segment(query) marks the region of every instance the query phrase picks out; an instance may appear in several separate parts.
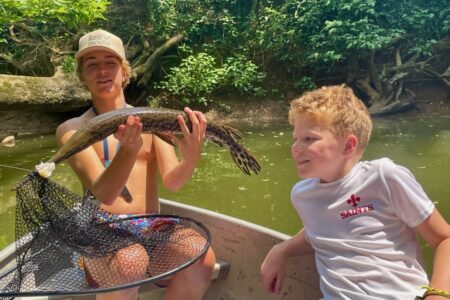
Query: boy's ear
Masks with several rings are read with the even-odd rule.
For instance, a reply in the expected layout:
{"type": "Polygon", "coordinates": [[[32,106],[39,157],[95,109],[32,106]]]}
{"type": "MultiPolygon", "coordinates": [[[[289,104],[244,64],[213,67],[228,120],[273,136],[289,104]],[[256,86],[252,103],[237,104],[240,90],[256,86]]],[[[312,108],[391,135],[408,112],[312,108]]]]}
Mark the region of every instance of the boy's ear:
{"type": "Polygon", "coordinates": [[[354,135],[348,135],[346,139],[344,151],[344,154],[352,154],[356,149],[358,144],[358,140],[356,136],[354,135]]]}

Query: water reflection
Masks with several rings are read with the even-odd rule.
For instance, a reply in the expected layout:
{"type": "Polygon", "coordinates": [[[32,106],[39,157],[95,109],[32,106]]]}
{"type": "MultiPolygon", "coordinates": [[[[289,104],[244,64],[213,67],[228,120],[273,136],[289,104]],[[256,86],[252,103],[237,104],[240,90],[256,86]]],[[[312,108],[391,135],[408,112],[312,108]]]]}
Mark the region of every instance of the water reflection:
{"type": "MultiPolygon", "coordinates": [[[[290,203],[290,190],[298,179],[290,155],[290,147],[292,140],[291,128],[287,123],[244,128],[237,126],[246,134],[242,142],[259,161],[262,167],[260,174],[249,176],[243,174],[237,167],[227,151],[212,143],[207,143],[199,165],[192,180],[181,190],[175,193],[160,189],[161,197],[201,207],[240,218],[289,234],[295,234],[301,225],[299,220],[290,203]]],[[[410,169],[447,219],[450,220],[450,202],[446,199],[450,193],[450,184],[447,176],[450,165],[450,119],[446,117],[420,118],[394,118],[375,119],[373,135],[363,159],[373,159],[386,156],[410,169]]],[[[31,170],[36,164],[49,158],[56,151],[56,143],[53,136],[46,136],[19,140],[14,148],[0,148],[0,164],[8,165],[31,170]]],[[[0,167],[0,249],[14,240],[14,214],[15,196],[11,188],[27,173],[21,170],[0,167]]],[[[73,191],[81,193],[81,187],[69,166],[63,164],[58,166],[52,179],[73,191]]],[[[431,250],[426,249],[427,260],[430,261],[431,250]]]]}

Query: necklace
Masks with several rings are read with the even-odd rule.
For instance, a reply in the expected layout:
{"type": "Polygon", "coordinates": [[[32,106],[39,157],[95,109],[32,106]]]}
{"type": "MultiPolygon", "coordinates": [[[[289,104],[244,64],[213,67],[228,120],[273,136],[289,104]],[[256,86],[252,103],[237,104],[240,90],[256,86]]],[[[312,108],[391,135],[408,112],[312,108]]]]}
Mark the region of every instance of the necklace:
{"type": "MultiPolygon", "coordinates": [[[[103,164],[105,167],[106,168],[110,165],[111,161],[111,159],[109,159],[109,146],[108,142],[107,137],[102,141],[103,147],[103,164]]],[[[99,115],[97,111],[94,106],[92,108],[95,115],[97,116],[99,115]]],[[[120,147],[120,143],[118,143],[116,147],[116,150],[115,152],[116,154],[120,147]]]]}
{"type": "MultiPolygon", "coordinates": [[[[102,142],[103,146],[103,156],[104,154],[103,164],[106,168],[110,165],[111,161],[111,159],[109,159],[109,147],[107,138],[108,137],[104,138],[102,142]]],[[[121,194],[124,198],[126,202],[130,203],[132,200],[132,196],[128,190],[126,186],[125,185],[121,193],[121,194]]],[[[95,115],[97,116],[99,115],[97,111],[94,106],[92,108],[95,115]]],[[[116,147],[116,154],[120,147],[120,143],[118,143],[116,147]]],[[[126,103],[125,106],[126,108],[126,103]]]]}

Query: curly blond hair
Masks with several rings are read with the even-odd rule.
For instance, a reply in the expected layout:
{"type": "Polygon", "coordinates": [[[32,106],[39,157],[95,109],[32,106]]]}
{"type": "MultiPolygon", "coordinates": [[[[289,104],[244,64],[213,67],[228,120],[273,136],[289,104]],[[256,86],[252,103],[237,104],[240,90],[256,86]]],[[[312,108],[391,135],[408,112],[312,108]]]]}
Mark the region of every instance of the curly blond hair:
{"type": "Polygon", "coordinates": [[[305,114],[313,120],[326,126],[337,136],[343,136],[351,134],[355,135],[358,140],[357,148],[362,154],[369,141],[372,130],[372,121],[367,108],[363,102],[354,94],[353,90],[345,85],[335,85],[333,86],[325,86],[315,90],[307,92],[291,102],[289,113],[289,123],[293,126],[295,119],[305,114]]]}

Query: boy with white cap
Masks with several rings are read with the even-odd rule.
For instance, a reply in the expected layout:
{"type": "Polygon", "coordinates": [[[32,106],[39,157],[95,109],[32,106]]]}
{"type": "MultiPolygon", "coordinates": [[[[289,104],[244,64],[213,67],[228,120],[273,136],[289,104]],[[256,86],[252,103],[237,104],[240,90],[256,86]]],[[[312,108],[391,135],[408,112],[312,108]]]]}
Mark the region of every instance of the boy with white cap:
{"type": "MultiPolygon", "coordinates": [[[[159,213],[159,200],[157,190],[157,174],[158,170],[165,187],[171,190],[178,190],[190,179],[201,154],[207,123],[203,113],[184,108],[192,123],[192,132],[189,131],[182,117],[178,119],[184,134],[184,139],[174,138],[182,156],[181,162],[177,157],[174,148],[154,135],[142,134],[142,124],[139,117],[130,116],[125,125],[120,125],[114,135],[85,149],[69,159],[69,163],[79,178],[84,188],[89,190],[101,204],[100,207],[114,215],[123,215],[153,213],[159,213]],[[125,186],[131,194],[131,200],[123,196],[122,192],[125,186]]],[[[77,74],[82,83],[87,87],[91,94],[93,106],[80,116],[66,121],[57,128],[56,135],[60,145],[64,144],[82,125],[97,115],[129,106],[125,101],[124,90],[130,79],[131,69],[126,57],[122,39],[104,30],[96,30],[81,37],[79,41],[79,50],[75,56],[77,60],[77,74]]],[[[200,299],[206,291],[215,263],[215,254],[210,248],[205,255],[196,263],[171,277],[164,299],[200,299]]],[[[137,287],[110,293],[97,295],[97,299],[137,299],[137,287]]],[[[145,272],[146,266],[144,253],[131,270],[122,270],[135,273],[139,270],[145,272]]],[[[134,251],[136,255],[143,251],[133,244],[127,251],[134,251]]],[[[85,266],[89,271],[89,262],[85,266]]],[[[115,266],[122,263],[118,261],[115,266]]]]}

